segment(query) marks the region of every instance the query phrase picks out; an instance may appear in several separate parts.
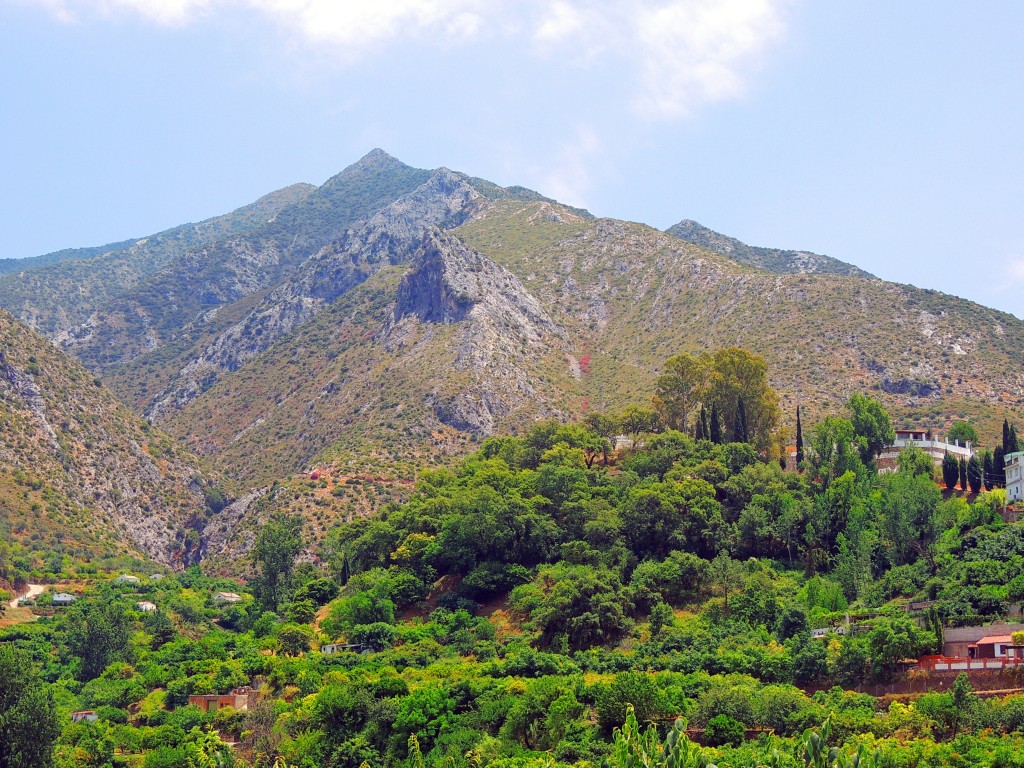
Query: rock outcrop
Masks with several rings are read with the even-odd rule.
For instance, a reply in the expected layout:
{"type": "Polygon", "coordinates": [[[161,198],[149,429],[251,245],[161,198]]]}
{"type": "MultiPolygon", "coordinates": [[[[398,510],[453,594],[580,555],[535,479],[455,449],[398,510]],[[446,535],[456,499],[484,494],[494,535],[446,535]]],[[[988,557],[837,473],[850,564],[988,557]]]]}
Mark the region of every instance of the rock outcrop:
{"type": "Polygon", "coordinates": [[[285,281],[242,319],[222,332],[196,357],[187,363],[169,387],[154,400],[146,414],[155,421],[165,418],[170,411],[181,408],[215,383],[224,373],[236,370],[383,267],[408,262],[419,246],[425,232],[432,227],[450,228],[463,223],[485,205],[485,199],[461,176],[443,168],[434,172],[423,185],[396,200],[346,232],[305,262],[293,277],[285,281]]]}

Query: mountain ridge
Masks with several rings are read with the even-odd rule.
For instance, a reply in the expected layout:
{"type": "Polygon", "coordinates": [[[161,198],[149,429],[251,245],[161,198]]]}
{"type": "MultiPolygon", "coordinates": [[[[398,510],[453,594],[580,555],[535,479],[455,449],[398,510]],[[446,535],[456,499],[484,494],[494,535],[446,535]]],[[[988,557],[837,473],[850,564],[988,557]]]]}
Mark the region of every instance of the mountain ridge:
{"type": "Polygon", "coordinates": [[[805,251],[789,250],[748,245],[737,239],[719,233],[689,219],[684,219],[666,230],[666,233],[729,257],[739,262],[764,269],[771,272],[805,274],[815,273],[844,274],[868,278],[875,276],[854,265],[826,256],[805,251]]]}

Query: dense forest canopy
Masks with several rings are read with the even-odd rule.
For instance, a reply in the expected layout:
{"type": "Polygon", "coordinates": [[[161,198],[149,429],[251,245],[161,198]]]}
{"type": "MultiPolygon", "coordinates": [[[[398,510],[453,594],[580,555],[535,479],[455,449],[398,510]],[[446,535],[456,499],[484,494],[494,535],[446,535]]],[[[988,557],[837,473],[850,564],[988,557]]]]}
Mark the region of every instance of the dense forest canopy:
{"type": "MultiPolygon", "coordinates": [[[[945,629],[1006,619],[1024,601],[1024,525],[1004,523],[1005,494],[987,474],[943,489],[929,455],[905,448],[895,471],[878,473],[874,460],[894,436],[888,415],[875,399],[856,393],[844,408],[798,435],[799,465],[780,449],[778,399],[768,386],[763,361],[741,349],[669,360],[651,403],[570,423],[540,422],[519,436],[495,437],[451,468],[423,472],[409,500],[333,528],[323,545],[310,552],[302,519],[276,514],[260,529],[247,585],[205,575],[196,566],[174,576],[140,563],[140,583],[120,582],[59,556],[31,577],[73,586],[79,597],[70,607],[54,607],[53,589],[37,600],[38,620],[22,622],[24,609],[8,609],[0,635],[1,766],[353,766],[667,766],[1024,765],[1024,694],[985,696],[967,676],[946,680],[905,670],[909,660],[941,652],[945,629]],[[857,690],[903,682],[911,686],[901,698],[877,698],[857,690]],[[245,695],[213,710],[195,695],[245,695]],[[71,711],[93,715],[72,723],[71,711]]],[[[25,554],[2,549],[4,574],[19,574],[25,554]]],[[[1008,674],[1000,687],[1015,690],[1017,677],[1008,674]]]]}

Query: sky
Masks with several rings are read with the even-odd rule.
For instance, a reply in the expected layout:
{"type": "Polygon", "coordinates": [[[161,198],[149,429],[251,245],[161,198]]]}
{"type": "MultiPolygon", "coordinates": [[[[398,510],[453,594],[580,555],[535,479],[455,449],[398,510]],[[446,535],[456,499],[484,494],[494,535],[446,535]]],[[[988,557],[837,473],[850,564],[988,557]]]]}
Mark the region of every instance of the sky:
{"type": "Polygon", "coordinates": [[[520,184],[595,213],[666,228],[686,217],[751,244],[817,251],[855,264],[880,277],[962,296],[1024,317],[1024,45],[1024,4],[910,0],[845,3],[802,0],[56,0],[0,0],[0,257],[20,257],[137,237],[232,210],[274,189],[299,181],[320,184],[376,146],[417,168],[445,166],[506,185],[520,184]]]}

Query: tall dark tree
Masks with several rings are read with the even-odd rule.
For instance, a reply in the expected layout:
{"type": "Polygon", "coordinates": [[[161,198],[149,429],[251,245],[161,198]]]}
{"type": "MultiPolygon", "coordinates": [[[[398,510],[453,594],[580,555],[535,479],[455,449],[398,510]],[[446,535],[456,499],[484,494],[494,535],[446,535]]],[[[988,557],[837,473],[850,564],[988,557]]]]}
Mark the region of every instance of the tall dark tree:
{"type": "Polygon", "coordinates": [[[1018,452],[1021,450],[1014,424],[1010,424],[1009,431],[1009,436],[1006,453],[1013,453],[1018,452]]]}
{"type": "Polygon", "coordinates": [[[1004,457],[1005,453],[1002,446],[998,446],[994,449],[992,458],[993,472],[993,481],[996,487],[1005,487],[1005,462],[1004,457]]]}
{"type": "Polygon", "coordinates": [[[942,471],[943,482],[948,490],[952,490],[956,487],[959,477],[959,465],[957,459],[947,451],[944,456],[941,467],[942,471]]]}
{"type": "Polygon", "coordinates": [[[712,405],[710,416],[709,434],[711,441],[716,444],[722,444],[721,423],[717,403],[712,405]]]}
{"type": "Polygon", "coordinates": [[[804,444],[802,432],[802,428],[800,410],[800,404],[797,408],[796,435],[796,461],[798,465],[804,461],[804,444]]]}
{"type": "Polygon", "coordinates": [[[745,407],[742,397],[737,398],[737,405],[735,421],[733,427],[733,442],[740,443],[746,443],[748,439],[745,407]]]}
{"type": "Polygon", "coordinates": [[[351,577],[351,570],[347,554],[348,553],[343,551],[342,556],[342,562],[340,572],[340,581],[342,586],[346,586],[351,577]]]}
{"type": "Polygon", "coordinates": [[[1010,431],[1010,427],[1007,419],[1004,418],[1004,421],[1002,427],[1002,449],[1004,454],[1009,453],[1010,431]]]}
{"type": "Polygon", "coordinates": [[[993,453],[987,450],[983,453],[983,477],[986,490],[990,490],[998,486],[995,485],[996,475],[993,460],[993,453]]]}
{"type": "Polygon", "coordinates": [[[286,596],[294,563],[303,546],[301,534],[303,523],[302,517],[277,514],[262,528],[253,549],[254,560],[259,567],[260,574],[255,584],[258,595],[264,607],[275,612],[286,596]]]}
{"type": "Polygon", "coordinates": [[[706,439],[706,433],[704,428],[706,424],[706,419],[703,407],[702,405],[696,420],[694,436],[696,440],[702,440],[706,439]]]}
{"type": "Polygon", "coordinates": [[[967,463],[966,471],[967,475],[967,481],[970,488],[971,492],[976,494],[980,491],[982,484],[982,466],[976,454],[974,454],[967,463]]]}
{"type": "Polygon", "coordinates": [[[28,653],[7,643],[0,643],[0,768],[45,768],[52,764],[52,750],[60,731],[52,694],[39,679],[28,653]]]}
{"type": "Polygon", "coordinates": [[[965,459],[961,457],[958,465],[959,483],[961,490],[965,491],[968,489],[967,476],[967,463],[965,459]]]}

